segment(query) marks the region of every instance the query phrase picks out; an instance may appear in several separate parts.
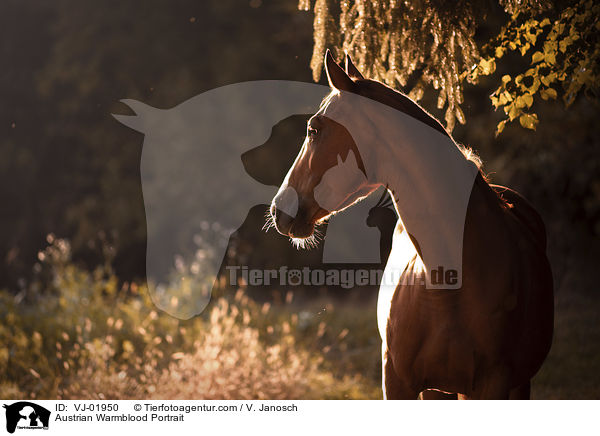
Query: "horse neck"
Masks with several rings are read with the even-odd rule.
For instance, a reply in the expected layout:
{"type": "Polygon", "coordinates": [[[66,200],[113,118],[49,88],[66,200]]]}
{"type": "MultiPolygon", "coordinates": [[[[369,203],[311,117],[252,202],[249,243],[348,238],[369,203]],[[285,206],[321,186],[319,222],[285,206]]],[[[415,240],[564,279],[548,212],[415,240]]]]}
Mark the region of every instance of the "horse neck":
{"type": "Polygon", "coordinates": [[[441,266],[446,269],[455,269],[459,271],[458,287],[460,286],[462,275],[462,252],[464,225],[469,198],[475,177],[478,173],[476,165],[465,158],[452,139],[408,115],[396,111],[383,114],[379,114],[370,120],[380,133],[377,135],[378,141],[372,152],[368,154],[370,171],[369,178],[374,182],[387,185],[392,193],[396,210],[406,230],[418,245],[426,270],[431,271],[441,266]]]}

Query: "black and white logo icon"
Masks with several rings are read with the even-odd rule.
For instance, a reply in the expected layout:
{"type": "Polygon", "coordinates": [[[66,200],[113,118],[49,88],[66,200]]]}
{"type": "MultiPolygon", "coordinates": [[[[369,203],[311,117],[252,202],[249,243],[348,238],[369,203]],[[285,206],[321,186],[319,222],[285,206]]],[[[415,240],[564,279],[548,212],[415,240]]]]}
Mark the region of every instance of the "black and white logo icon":
{"type": "Polygon", "coordinates": [[[43,407],[31,402],[22,401],[8,405],[4,405],[6,416],[6,429],[10,434],[14,433],[16,429],[48,429],[50,416],[51,412],[43,407]]]}

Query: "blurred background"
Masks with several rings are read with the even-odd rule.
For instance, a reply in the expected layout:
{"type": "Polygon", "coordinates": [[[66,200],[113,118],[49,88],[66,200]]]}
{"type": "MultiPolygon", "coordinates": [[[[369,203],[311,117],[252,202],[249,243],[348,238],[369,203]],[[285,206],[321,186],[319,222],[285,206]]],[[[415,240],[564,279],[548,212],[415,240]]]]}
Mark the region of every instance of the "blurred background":
{"type": "MultiPolygon", "coordinates": [[[[376,287],[347,289],[223,287],[215,290],[210,305],[201,316],[182,322],[154,308],[145,285],[146,226],[139,165],[144,136],[119,124],[110,113],[131,113],[119,100],[129,97],[159,108],[170,108],[206,90],[243,81],[273,79],[312,82],[313,13],[299,11],[296,0],[182,1],[34,1],[5,0],[0,8],[0,96],[0,398],[381,398],[380,344],[375,313],[376,287]]],[[[597,274],[600,251],[600,142],[598,104],[580,96],[569,109],[554,101],[536,103],[540,122],[535,132],[510,124],[497,139],[494,134],[500,117],[488,100],[502,74],[510,73],[510,61],[497,72],[464,90],[466,124],[455,127],[455,140],[472,148],[481,156],[490,181],[516,189],[532,202],[544,218],[548,234],[548,253],[554,272],[556,305],[555,338],[549,357],[533,382],[532,398],[600,398],[600,299],[597,274]]],[[[298,266],[319,264],[319,250],[297,252],[276,232],[263,232],[265,206],[256,206],[232,241],[232,260],[264,268],[271,264],[254,247],[261,243],[274,257],[298,266]]],[[[252,177],[267,184],[278,185],[300,147],[304,132],[305,114],[283,121],[267,143],[269,151],[245,156],[244,165],[252,177]]],[[[433,97],[426,94],[420,104],[443,120],[433,97]]],[[[381,212],[381,231],[386,239],[395,221],[381,212]]],[[[499,27],[503,19],[490,16],[485,27],[499,27]]],[[[490,29],[475,37],[489,38],[490,29]]]]}

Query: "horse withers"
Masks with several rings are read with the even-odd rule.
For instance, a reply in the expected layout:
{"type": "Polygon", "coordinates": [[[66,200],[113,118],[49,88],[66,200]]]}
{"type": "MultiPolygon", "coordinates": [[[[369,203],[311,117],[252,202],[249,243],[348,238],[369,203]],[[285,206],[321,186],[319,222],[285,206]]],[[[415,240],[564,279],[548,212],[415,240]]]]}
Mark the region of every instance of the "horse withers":
{"type": "Polygon", "coordinates": [[[279,232],[297,241],[312,237],[316,225],[367,196],[382,185],[388,188],[400,219],[395,230],[392,247],[380,288],[378,303],[378,323],[382,339],[383,385],[384,397],[391,399],[415,399],[423,392],[426,399],[438,393],[458,394],[461,398],[486,399],[529,398],[531,379],[540,368],[551,347],[553,328],[553,288],[551,270],[545,253],[546,243],[544,224],[532,206],[516,192],[507,188],[488,184],[480,171],[477,160],[470,152],[458,146],[438,121],[405,95],[376,81],[364,79],[347,55],[345,67],[337,64],[327,51],[324,64],[332,92],[323,100],[319,110],[308,122],[306,139],[271,206],[271,218],[279,232]]]}

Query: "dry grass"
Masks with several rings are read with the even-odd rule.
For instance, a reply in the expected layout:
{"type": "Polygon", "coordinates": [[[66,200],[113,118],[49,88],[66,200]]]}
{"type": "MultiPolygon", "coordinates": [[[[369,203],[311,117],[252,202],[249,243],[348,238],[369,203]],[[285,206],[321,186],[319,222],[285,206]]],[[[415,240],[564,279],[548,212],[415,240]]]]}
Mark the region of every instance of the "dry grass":
{"type": "MultiPolygon", "coordinates": [[[[38,267],[38,279],[19,292],[0,291],[0,397],[8,399],[128,399],[132,398],[183,399],[380,399],[380,344],[377,332],[374,300],[336,302],[326,298],[294,303],[291,293],[279,304],[257,304],[240,289],[234,297],[214,299],[202,315],[184,322],[156,310],[144,285],[128,284],[118,287],[118,280],[107,267],[102,267],[90,273],[70,263],[68,243],[58,240],[40,255],[42,261],[38,267]]],[[[600,302],[583,274],[575,271],[557,286],[555,338],[551,353],[533,383],[533,398],[598,398],[600,394],[600,326],[599,322],[600,302]]]]}
{"type": "Polygon", "coordinates": [[[5,320],[0,327],[0,341],[5,345],[0,350],[0,398],[114,399],[147,398],[174,399],[277,399],[378,398],[380,394],[377,382],[350,369],[351,354],[346,343],[348,331],[338,326],[329,327],[318,316],[308,320],[291,303],[291,293],[285,304],[275,308],[269,304],[259,305],[247,297],[241,289],[232,299],[220,298],[212,302],[205,314],[186,321],[176,319],[155,309],[144,286],[129,284],[118,290],[116,277],[104,267],[90,273],[79,269],[70,262],[68,243],[58,240],[41,255],[43,280],[33,283],[22,295],[0,292],[0,313],[5,320]],[[334,364],[331,358],[340,359],[344,364],[334,364]]]}

